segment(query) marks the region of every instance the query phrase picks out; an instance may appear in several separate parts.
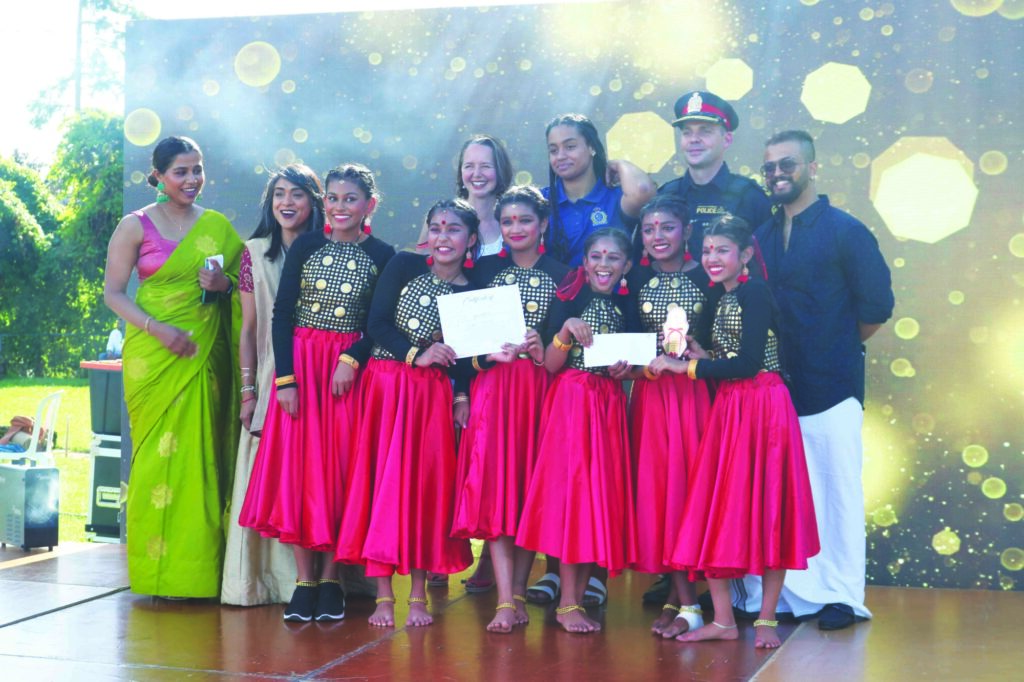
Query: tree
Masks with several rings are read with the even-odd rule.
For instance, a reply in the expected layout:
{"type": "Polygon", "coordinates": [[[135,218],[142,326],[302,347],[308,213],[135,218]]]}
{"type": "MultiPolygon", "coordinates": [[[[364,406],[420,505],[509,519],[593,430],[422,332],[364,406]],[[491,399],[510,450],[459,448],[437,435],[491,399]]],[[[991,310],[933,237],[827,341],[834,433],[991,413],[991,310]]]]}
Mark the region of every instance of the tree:
{"type": "Polygon", "coordinates": [[[125,24],[130,20],[144,17],[128,0],[79,0],[76,36],[76,58],[71,72],[40,92],[29,108],[32,114],[32,125],[41,128],[57,116],[83,111],[83,94],[110,93],[119,97],[123,94],[125,24]],[[73,106],[68,105],[67,90],[73,87],[73,106]]]}

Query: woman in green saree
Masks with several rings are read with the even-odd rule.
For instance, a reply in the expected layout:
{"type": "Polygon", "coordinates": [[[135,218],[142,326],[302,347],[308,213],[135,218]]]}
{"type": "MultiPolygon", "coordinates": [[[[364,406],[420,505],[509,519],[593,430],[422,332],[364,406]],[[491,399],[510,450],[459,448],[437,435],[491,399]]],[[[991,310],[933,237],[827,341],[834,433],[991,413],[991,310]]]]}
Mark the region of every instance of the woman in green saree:
{"type": "Polygon", "coordinates": [[[104,295],[106,304],[129,324],[123,351],[123,379],[133,447],[127,504],[128,563],[131,588],[136,593],[182,598],[203,598],[219,596],[225,539],[225,514],[231,489],[233,462],[238,436],[236,376],[233,367],[238,335],[232,324],[237,297],[232,295],[237,279],[242,242],[228,220],[221,214],[194,204],[204,182],[202,153],[194,141],[184,137],[168,137],[156,145],[149,182],[158,190],[157,201],[124,217],[112,235],[108,248],[104,295]],[[140,283],[134,302],[126,292],[132,269],[138,269],[140,283]]]}

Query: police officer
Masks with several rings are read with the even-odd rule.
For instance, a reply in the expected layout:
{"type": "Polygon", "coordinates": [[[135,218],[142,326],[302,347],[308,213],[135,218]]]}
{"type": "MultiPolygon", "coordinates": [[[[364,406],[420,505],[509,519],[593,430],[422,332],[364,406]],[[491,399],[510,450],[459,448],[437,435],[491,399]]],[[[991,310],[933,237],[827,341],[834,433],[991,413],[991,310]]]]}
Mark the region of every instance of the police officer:
{"type": "Polygon", "coordinates": [[[680,130],[679,151],[687,169],[683,176],[666,183],[659,188],[658,194],[672,193],[681,196],[689,207],[692,230],[688,246],[691,256],[699,261],[702,246],[704,229],[717,215],[727,212],[741,217],[752,226],[759,226],[771,218],[771,205],[763,189],[754,180],[731,173],[724,159],[725,152],[732,143],[733,133],[739,125],[739,118],[734,108],[727,101],[708,91],[693,91],[683,95],[675,103],[673,125],[680,130]]]}

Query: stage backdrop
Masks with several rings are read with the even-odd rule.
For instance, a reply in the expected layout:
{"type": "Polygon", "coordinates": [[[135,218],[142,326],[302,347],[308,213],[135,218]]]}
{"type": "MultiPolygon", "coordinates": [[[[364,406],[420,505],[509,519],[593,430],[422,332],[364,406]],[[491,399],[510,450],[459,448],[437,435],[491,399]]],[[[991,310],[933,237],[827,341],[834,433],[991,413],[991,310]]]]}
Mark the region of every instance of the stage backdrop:
{"type": "Polygon", "coordinates": [[[870,342],[864,473],[870,580],[874,584],[1020,590],[1024,584],[1024,332],[1024,210],[1022,0],[942,0],[925,3],[732,0],[728,2],[615,3],[352,13],[241,19],[137,22],[129,26],[124,190],[126,211],[154,197],[145,182],[152,144],[169,133],[193,135],[205,149],[208,178],[202,203],[227,214],[244,237],[252,231],[267,170],[299,159],[321,173],[340,162],[359,161],[375,170],[385,197],[374,223],[375,234],[404,247],[414,243],[426,207],[454,191],[454,156],[466,136],[479,131],[505,139],[521,182],[547,183],[545,123],[558,113],[579,111],[591,117],[605,134],[610,156],[631,159],[663,182],[683,173],[674,151],[671,104],[687,89],[707,88],[733,101],[742,121],[727,157],[732,169],[752,175],[761,163],[764,140],[775,130],[803,127],[817,139],[821,191],[872,228],[894,273],[896,316],[870,342]]]}

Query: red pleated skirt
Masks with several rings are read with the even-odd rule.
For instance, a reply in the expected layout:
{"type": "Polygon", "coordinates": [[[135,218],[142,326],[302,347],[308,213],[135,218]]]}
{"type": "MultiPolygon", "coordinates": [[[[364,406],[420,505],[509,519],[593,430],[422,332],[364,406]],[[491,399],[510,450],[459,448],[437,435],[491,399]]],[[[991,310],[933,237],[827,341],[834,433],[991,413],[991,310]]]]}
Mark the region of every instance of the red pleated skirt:
{"type": "Polygon", "coordinates": [[[696,464],[691,471],[689,495],[686,500],[680,530],[671,558],[671,565],[691,572],[692,577],[735,578],[748,574],[763,575],[765,570],[807,569],[807,559],[820,551],[815,515],[798,419],[786,387],[778,373],[763,372],[752,378],[720,382],[696,464]]]}
{"type": "Polygon", "coordinates": [[[510,363],[502,363],[475,376],[470,391],[470,418],[460,440],[454,518],[452,533],[453,537],[490,539],[516,535],[529,481],[532,475],[539,443],[539,427],[544,397],[550,378],[549,373],[528,359],[519,359],[510,363]]]}
{"type": "Polygon", "coordinates": [[[366,412],[362,415],[345,512],[345,523],[339,535],[335,558],[340,561],[365,564],[367,577],[382,577],[408,573],[414,569],[449,574],[464,570],[473,561],[469,541],[449,537],[453,513],[456,462],[451,383],[446,373],[437,368],[413,368],[400,361],[371,359],[364,373],[361,399],[366,412]]]}
{"type": "Polygon", "coordinates": [[[630,407],[630,428],[633,478],[635,486],[635,512],[637,539],[637,560],[630,568],[644,573],[664,573],[673,570],[669,562],[678,535],[689,484],[689,471],[696,459],[710,411],[709,393],[705,381],[694,381],[681,374],[665,373],[656,380],[638,379],[633,385],[630,407]]]}
{"type": "Polygon", "coordinates": [[[538,457],[525,502],[516,539],[517,545],[557,557],[567,563],[595,563],[608,569],[613,576],[636,561],[636,546],[625,395],[618,381],[580,370],[565,369],[554,379],[544,402],[538,457]]]}
{"type": "Polygon", "coordinates": [[[360,333],[342,333],[298,327],[294,330],[293,351],[294,374],[298,385],[298,415],[293,418],[281,409],[276,398],[276,387],[272,388],[265,424],[239,519],[239,525],[257,530],[261,535],[316,551],[334,551],[342,518],[347,478],[356,434],[355,421],[358,414],[359,380],[344,396],[336,397],[331,394],[331,384],[339,355],[362,337],[360,333]]]}

